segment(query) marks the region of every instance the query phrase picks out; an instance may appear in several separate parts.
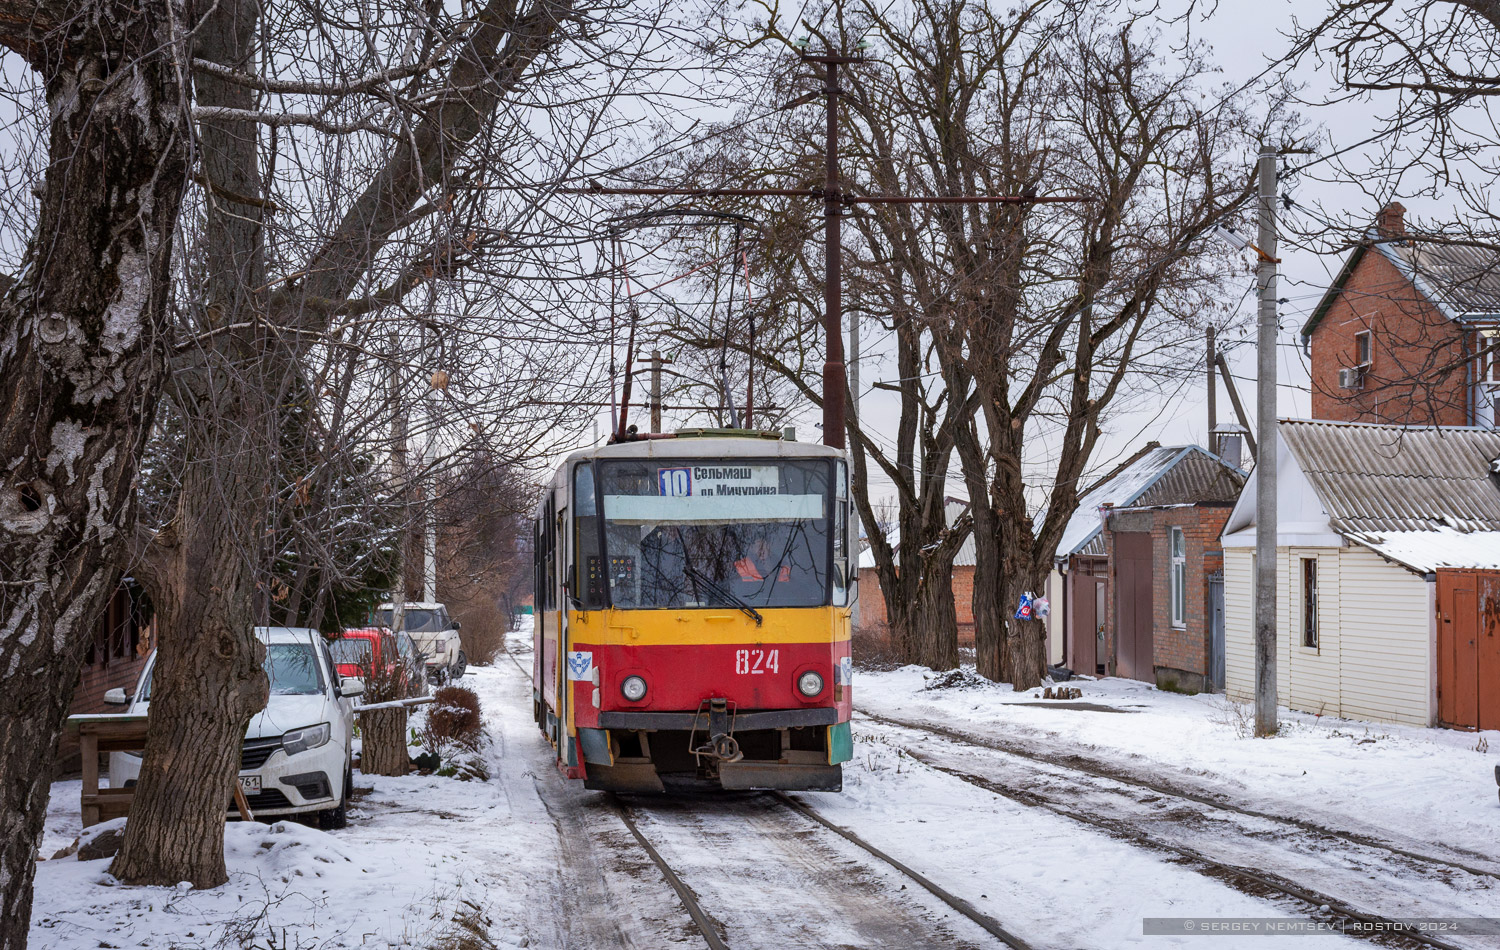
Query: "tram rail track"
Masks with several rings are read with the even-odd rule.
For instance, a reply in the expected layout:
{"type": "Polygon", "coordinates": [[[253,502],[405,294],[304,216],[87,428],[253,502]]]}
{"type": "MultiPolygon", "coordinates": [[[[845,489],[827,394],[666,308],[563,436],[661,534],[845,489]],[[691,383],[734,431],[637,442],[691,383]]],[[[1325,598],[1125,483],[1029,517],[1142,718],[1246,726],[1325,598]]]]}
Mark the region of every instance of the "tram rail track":
{"type": "MultiPolygon", "coordinates": [[[[951,893],[907,864],[876,847],[857,834],[826,819],[809,806],[780,791],[768,791],[761,794],[785,807],[788,811],[812,822],[859,848],[930,893],[944,904],[1012,950],[1035,950],[1032,946],[966,900],[951,893]]],[[[646,836],[635,819],[634,808],[613,795],[617,812],[629,831],[675,892],[710,950],[732,950],[720,926],[702,906],[695,891],[680,872],[672,866],[646,836]]]]}
{"type": "MultiPolygon", "coordinates": [[[[1310,919],[1330,923],[1346,934],[1392,948],[1431,947],[1443,950],[1462,950],[1459,944],[1413,929],[1405,929],[1402,920],[1363,910],[1352,902],[1305,885],[1273,871],[1229,863],[1193,847],[1144,830],[1141,823],[1098,815],[1070,806],[1036,790],[943,763],[931,753],[894,740],[891,744],[916,762],[1017,803],[1043,809],[1141,847],[1174,855],[1178,862],[1254,896],[1277,897],[1297,908],[1310,919]]],[[[1135,777],[1123,776],[1108,768],[1074,761],[1073,757],[1039,755],[1027,749],[987,737],[974,736],[934,724],[859,711],[868,720],[893,727],[940,736],[959,745],[1040,763],[1052,769],[1085,774],[1093,778],[1145,790],[1169,799],[1291,827],[1300,832],[1335,838],[1365,848],[1372,848],[1406,860],[1434,865],[1445,871],[1461,871],[1490,880],[1500,880],[1500,876],[1482,868],[1378,842],[1363,835],[1330,829],[1305,820],[1275,815],[1135,777]]]]}

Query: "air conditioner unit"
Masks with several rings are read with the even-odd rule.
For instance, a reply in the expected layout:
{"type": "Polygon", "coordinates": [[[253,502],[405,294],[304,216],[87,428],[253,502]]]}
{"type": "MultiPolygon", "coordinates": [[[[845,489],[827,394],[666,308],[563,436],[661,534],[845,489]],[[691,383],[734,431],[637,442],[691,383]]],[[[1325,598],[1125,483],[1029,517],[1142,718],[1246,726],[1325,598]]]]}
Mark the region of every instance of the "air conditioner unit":
{"type": "Polygon", "coordinates": [[[1360,367],[1350,367],[1348,368],[1340,368],[1338,374],[1338,384],[1341,389],[1352,390],[1358,390],[1363,388],[1364,369],[1360,367]]]}

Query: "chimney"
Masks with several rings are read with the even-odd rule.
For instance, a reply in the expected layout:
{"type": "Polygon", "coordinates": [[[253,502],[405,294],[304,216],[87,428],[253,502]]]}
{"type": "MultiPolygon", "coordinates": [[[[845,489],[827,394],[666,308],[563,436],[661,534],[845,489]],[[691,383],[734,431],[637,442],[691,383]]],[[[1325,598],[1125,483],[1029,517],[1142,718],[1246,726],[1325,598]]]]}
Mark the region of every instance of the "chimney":
{"type": "Polygon", "coordinates": [[[1243,449],[1245,428],[1237,423],[1220,423],[1213,428],[1210,436],[1211,450],[1227,463],[1238,468],[1243,468],[1243,449]]]}
{"type": "Polygon", "coordinates": [[[1385,206],[1378,214],[1376,220],[1377,231],[1382,238],[1389,238],[1403,236],[1407,233],[1404,222],[1405,207],[1397,201],[1393,201],[1385,206]]]}

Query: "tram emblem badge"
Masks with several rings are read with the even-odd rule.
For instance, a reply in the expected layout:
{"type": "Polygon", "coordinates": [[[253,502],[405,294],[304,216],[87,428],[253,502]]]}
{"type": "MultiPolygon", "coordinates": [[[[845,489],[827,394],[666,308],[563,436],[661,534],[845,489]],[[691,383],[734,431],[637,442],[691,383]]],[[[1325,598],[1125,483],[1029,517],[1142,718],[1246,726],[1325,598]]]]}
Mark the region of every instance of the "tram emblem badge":
{"type": "Polygon", "coordinates": [[[584,680],[590,680],[592,676],[592,653],[588,651],[570,651],[567,656],[568,679],[577,681],[584,680]]]}

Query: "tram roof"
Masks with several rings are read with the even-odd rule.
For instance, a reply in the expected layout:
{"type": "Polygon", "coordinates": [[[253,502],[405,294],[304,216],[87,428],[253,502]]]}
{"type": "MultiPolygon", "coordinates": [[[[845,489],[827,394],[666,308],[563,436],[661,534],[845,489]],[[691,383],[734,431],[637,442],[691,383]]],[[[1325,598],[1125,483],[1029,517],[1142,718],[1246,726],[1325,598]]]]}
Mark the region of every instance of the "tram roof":
{"type": "Polygon", "coordinates": [[[643,439],[588,448],[569,454],[564,461],[564,466],[580,461],[594,459],[618,459],[735,458],[776,457],[789,458],[844,457],[844,450],[816,443],[800,442],[754,435],[679,435],[674,438],[643,439]]]}

